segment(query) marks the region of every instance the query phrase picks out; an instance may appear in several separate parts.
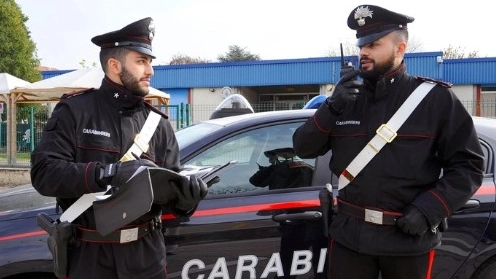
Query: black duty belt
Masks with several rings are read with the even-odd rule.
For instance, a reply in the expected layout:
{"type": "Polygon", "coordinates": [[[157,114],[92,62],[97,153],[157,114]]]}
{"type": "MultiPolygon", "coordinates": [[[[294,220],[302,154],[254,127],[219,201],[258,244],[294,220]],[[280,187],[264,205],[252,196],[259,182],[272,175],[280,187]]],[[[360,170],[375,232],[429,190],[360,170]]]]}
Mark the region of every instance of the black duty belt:
{"type": "Polygon", "coordinates": [[[366,208],[351,204],[340,199],[338,199],[338,205],[339,211],[347,215],[362,219],[366,222],[382,225],[395,225],[398,217],[402,216],[402,213],[397,212],[385,211],[380,209],[372,208],[366,208]]]}
{"type": "Polygon", "coordinates": [[[96,230],[89,229],[81,227],[78,227],[78,240],[87,242],[102,243],[128,243],[136,240],[147,235],[157,229],[161,229],[161,218],[158,216],[148,222],[134,226],[126,226],[119,230],[114,231],[107,235],[103,236],[99,234],[96,230]]]}

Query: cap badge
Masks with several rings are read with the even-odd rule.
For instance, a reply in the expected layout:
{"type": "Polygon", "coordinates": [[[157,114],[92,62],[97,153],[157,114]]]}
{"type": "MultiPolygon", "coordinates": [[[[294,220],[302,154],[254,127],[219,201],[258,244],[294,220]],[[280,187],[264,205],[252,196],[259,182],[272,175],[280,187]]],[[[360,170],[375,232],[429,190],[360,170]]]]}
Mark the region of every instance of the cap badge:
{"type": "Polygon", "coordinates": [[[357,8],[355,12],[354,17],[357,21],[358,25],[361,26],[365,25],[365,17],[369,17],[372,18],[373,12],[374,11],[369,10],[369,6],[365,7],[361,6],[357,8]]]}
{"type": "Polygon", "coordinates": [[[149,37],[150,41],[152,41],[154,37],[155,29],[154,21],[152,20],[151,20],[148,27],[149,33],[149,37]]]}

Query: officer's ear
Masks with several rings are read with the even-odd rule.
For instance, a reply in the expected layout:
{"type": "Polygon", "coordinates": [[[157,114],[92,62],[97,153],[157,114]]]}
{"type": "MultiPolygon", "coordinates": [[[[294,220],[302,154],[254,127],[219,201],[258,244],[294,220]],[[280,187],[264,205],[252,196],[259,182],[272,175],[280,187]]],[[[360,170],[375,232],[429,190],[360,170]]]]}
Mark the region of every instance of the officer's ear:
{"type": "Polygon", "coordinates": [[[117,59],[113,58],[110,58],[107,60],[107,64],[109,72],[117,76],[121,73],[122,67],[122,66],[121,62],[117,59]]]}
{"type": "Polygon", "coordinates": [[[397,44],[397,48],[396,52],[398,57],[403,57],[405,55],[407,47],[407,43],[404,41],[402,41],[397,44]]]}

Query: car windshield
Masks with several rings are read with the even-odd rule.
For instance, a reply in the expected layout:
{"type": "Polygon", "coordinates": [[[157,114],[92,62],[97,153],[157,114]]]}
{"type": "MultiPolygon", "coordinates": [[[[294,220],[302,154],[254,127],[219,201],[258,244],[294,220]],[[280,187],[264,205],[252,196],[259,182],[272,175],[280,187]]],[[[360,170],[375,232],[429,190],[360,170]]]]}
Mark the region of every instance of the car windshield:
{"type": "Polygon", "coordinates": [[[201,123],[192,125],[179,130],[175,132],[178,143],[180,149],[190,144],[195,141],[208,135],[222,128],[222,126],[208,123],[201,123]]]}

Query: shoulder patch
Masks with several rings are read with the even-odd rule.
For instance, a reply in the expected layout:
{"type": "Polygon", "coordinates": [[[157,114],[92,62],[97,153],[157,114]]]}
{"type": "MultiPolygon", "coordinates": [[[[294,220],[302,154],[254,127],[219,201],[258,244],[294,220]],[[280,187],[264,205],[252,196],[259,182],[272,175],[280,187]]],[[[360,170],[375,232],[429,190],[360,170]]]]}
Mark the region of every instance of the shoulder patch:
{"type": "Polygon", "coordinates": [[[426,77],[416,76],[415,78],[421,81],[428,81],[436,83],[446,88],[450,88],[452,87],[452,83],[440,81],[441,80],[437,80],[430,78],[426,77]]]}
{"type": "Polygon", "coordinates": [[[167,115],[163,112],[156,108],[152,105],[149,103],[145,101],[144,103],[146,107],[150,108],[153,111],[161,115],[166,119],[170,118],[167,116],[169,115],[167,115]]]}
{"type": "Polygon", "coordinates": [[[83,94],[95,91],[97,90],[93,88],[88,88],[90,89],[85,89],[77,91],[70,93],[63,94],[61,97],[61,99],[66,99],[82,95],[83,94]]]}

